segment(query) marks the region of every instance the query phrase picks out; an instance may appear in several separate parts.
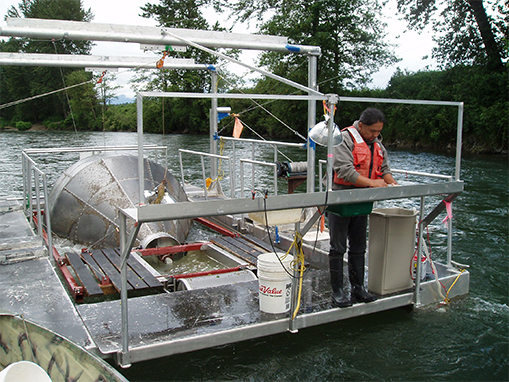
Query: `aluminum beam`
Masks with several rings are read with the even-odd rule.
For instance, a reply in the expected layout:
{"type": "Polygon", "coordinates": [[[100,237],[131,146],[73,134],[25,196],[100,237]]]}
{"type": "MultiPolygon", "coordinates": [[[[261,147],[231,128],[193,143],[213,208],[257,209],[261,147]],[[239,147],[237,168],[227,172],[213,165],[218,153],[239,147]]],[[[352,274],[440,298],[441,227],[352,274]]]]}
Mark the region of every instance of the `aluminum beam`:
{"type": "MultiPolygon", "coordinates": [[[[265,210],[269,211],[318,206],[324,206],[327,192],[319,192],[318,193],[292,194],[267,197],[265,204],[263,197],[253,198],[232,199],[200,201],[161,205],[144,205],[134,209],[122,209],[123,213],[138,222],[146,222],[171,219],[186,219],[190,218],[256,212],[265,210]]],[[[456,181],[430,184],[349,190],[329,191],[327,197],[328,205],[378,201],[444,194],[461,193],[464,187],[463,181],[456,181]]]]}
{"type": "Polygon", "coordinates": [[[319,101],[327,100],[328,96],[324,94],[308,95],[291,95],[269,94],[255,94],[233,93],[201,93],[179,92],[140,92],[139,94],[143,97],[154,97],[177,98],[213,99],[215,98],[230,99],[256,99],[273,100],[304,101],[312,100],[319,101]]]}
{"type": "MultiPolygon", "coordinates": [[[[109,68],[145,68],[156,69],[156,62],[159,58],[153,57],[103,56],[75,55],[63,54],[37,54],[0,52],[0,65],[23,66],[40,66],[69,67],[80,68],[84,67],[109,68]]],[[[208,65],[195,63],[194,59],[165,58],[163,69],[209,69],[208,65]]]]}
{"type": "Polygon", "coordinates": [[[277,51],[285,53],[314,54],[319,55],[321,51],[320,47],[288,44],[286,37],[223,32],[202,30],[192,30],[176,28],[169,28],[92,23],[72,21],[20,18],[6,18],[7,26],[1,27],[0,34],[4,36],[57,39],[107,41],[162,45],[183,45],[181,40],[171,35],[177,35],[204,46],[212,48],[226,48],[277,51]]]}

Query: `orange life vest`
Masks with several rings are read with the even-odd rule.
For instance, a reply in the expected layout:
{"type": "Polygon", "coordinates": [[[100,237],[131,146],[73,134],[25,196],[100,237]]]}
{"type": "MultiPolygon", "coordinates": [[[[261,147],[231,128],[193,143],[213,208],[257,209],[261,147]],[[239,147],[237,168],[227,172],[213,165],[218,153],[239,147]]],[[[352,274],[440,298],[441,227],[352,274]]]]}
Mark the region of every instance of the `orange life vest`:
{"type": "MultiPolygon", "coordinates": [[[[382,179],[382,171],[381,169],[383,161],[383,153],[380,146],[377,142],[373,142],[373,153],[358,131],[354,126],[351,126],[342,130],[347,130],[353,138],[354,146],[353,152],[354,164],[356,171],[361,175],[371,179],[382,179]]],[[[350,186],[355,184],[338,177],[334,171],[334,183],[342,185],[346,185],[350,186]]]]}

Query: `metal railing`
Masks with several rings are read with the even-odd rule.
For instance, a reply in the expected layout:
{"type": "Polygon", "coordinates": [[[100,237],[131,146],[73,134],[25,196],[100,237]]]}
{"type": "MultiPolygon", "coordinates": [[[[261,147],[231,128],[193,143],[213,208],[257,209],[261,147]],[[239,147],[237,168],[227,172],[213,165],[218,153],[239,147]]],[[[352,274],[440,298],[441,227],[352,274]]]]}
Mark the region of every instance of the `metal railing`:
{"type": "Polygon", "coordinates": [[[241,197],[244,197],[244,172],[243,168],[244,163],[252,164],[252,184],[254,189],[255,180],[255,176],[254,169],[255,165],[259,165],[264,166],[273,167],[274,171],[273,179],[274,187],[274,195],[277,195],[277,163],[272,163],[253,160],[245,159],[240,159],[240,168],[241,190],[241,197]]]}
{"type": "MultiPolygon", "coordinates": [[[[278,153],[284,156],[288,159],[286,156],[279,151],[279,147],[285,147],[304,148],[307,146],[304,144],[292,143],[276,141],[258,140],[253,139],[239,138],[227,137],[221,136],[220,139],[232,142],[232,150],[233,170],[236,174],[236,143],[251,143],[251,160],[255,162],[256,145],[266,145],[273,146],[274,152],[274,163],[278,162],[278,153]]],[[[254,165],[252,168],[252,178],[254,178],[254,165]]],[[[233,187],[236,186],[234,178],[233,183],[233,187]]],[[[276,182],[275,184],[276,195],[277,193],[276,182]]]]}
{"type": "Polygon", "coordinates": [[[45,173],[39,169],[37,165],[31,157],[23,150],[22,155],[23,189],[23,204],[25,213],[31,224],[33,224],[33,218],[34,206],[36,211],[37,225],[37,233],[44,242],[43,227],[44,223],[42,218],[43,208],[42,204],[44,203],[44,220],[46,227],[48,252],[49,250],[50,254],[53,247],[52,240],[50,215],[46,208],[48,201],[48,195],[47,178],[45,173]]]}
{"type": "Polygon", "coordinates": [[[203,186],[205,199],[207,199],[208,194],[207,190],[208,190],[206,174],[205,170],[204,157],[208,157],[214,159],[228,160],[229,168],[229,174],[231,190],[231,197],[235,199],[235,191],[233,178],[234,179],[232,170],[231,159],[230,157],[207,153],[189,150],[183,149],[179,149],[179,156],[181,175],[181,180],[183,189],[187,192],[185,184],[186,185],[185,181],[183,168],[182,153],[186,153],[200,156],[201,161],[203,186]]]}

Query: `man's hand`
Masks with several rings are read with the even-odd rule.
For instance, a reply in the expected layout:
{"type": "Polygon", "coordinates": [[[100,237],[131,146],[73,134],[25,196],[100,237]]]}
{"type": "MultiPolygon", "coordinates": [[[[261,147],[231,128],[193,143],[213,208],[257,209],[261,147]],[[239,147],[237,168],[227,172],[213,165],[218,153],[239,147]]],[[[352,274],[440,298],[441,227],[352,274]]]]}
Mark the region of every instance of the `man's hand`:
{"type": "Polygon", "coordinates": [[[377,179],[375,180],[371,180],[371,184],[370,187],[376,188],[381,187],[386,187],[389,185],[384,181],[386,180],[381,179],[377,179]]]}

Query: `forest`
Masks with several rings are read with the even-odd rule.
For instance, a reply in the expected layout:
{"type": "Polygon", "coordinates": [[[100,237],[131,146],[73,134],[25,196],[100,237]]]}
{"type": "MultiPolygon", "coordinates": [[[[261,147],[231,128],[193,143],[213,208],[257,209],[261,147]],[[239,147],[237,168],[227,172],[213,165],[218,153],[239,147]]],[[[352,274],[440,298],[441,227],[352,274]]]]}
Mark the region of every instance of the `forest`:
{"type": "MultiPolygon", "coordinates": [[[[254,23],[259,34],[287,36],[292,44],[321,46],[322,52],[318,59],[318,83],[320,92],[337,94],[341,97],[370,97],[464,102],[463,147],[467,152],[507,154],[509,138],[509,100],[507,24],[509,13],[506,3],[489,0],[397,0],[398,12],[406,21],[409,29],[422,30],[427,27],[433,29],[433,57],[438,63],[439,69],[414,72],[396,70],[385,89],[370,88],[370,81],[379,68],[397,63],[392,43],[386,39],[386,25],[377,17],[383,10],[384,2],[377,0],[268,1],[262,0],[161,0],[141,6],[141,16],[155,19],[159,26],[224,31],[218,23],[210,25],[203,14],[210,7],[236,21],[254,23]]],[[[52,130],[136,131],[136,107],[135,103],[114,105],[115,88],[107,77],[98,84],[98,77],[81,69],[64,68],[0,66],[0,129],[15,128],[26,131],[35,123],[52,130]],[[26,102],[19,101],[63,88],[63,83],[70,89],[26,102]]],[[[428,148],[446,150],[456,145],[457,108],[447,106],[375,105],[384,111],[388,120],[382,133],[387,146],[428,148]]],[[[261,105],[250,100],[220,100],[219,106],[227,106],[258,134],[269,139],[294,139],[298,135],[307,136],[307,106],[305,102],[289,105],[287,101],[275,101],[261,105]]],[[[146,132],[166,134],[208,134],[210,100],[155,98],[144,101],[144,128],[146,132]]],[[[161,69],[156,71],[137,69],[132,85],[134,90],[155,91],[211,92],[210,73],[203,72],[161,69]]],[[[17,6],[12,6],[5,16],[69,20],[91,22],[94,11],[84,9],[81,0],[24,0],[17,6]]],[[[90,54],[92,43],[87,41],[45,40],[10,38],[0,41],[0,51],[55,54],[90,54]]],[[[230,72],[220,71],[218,92],[269,94],[296,94],[295,89],[264,76],[250,82],[230,72]]],[[[258,56],[259,65],[269,71],[307,86],[307,60],[305,56],[267,52],[258,56]]],[[[367,105],[343,102],[338,105],[335,123],[341,127],[349,126],[367,105]]],[[[221,64],[221,58],[190,47],[185,53],[167,52],[168,56],[176,55],[212,64],[221,64]]],[[[225,117],[218,126],[222,134],[231,135],[234,119],[225,117]]],[[[223,54],[238,57],[239,51],[220,49],[223,54]]],[[[317,121],[321,120],[322,105],[317,103],[317,121]]],[[[244,129],[243,137],[253,135],[252,129],[244,129]]]]}

